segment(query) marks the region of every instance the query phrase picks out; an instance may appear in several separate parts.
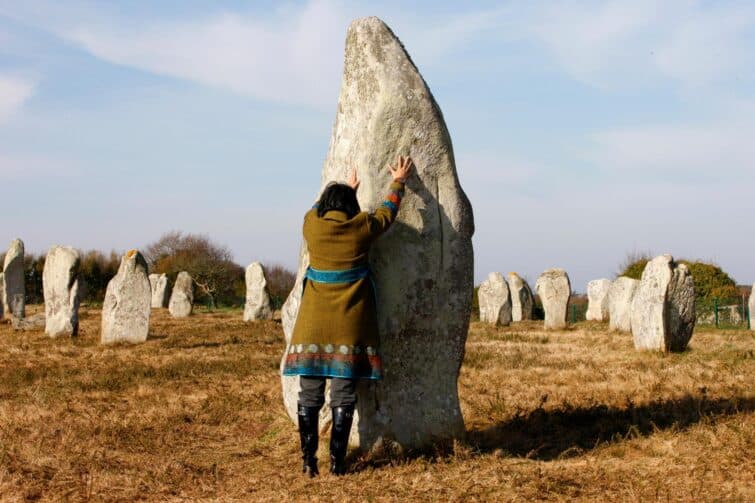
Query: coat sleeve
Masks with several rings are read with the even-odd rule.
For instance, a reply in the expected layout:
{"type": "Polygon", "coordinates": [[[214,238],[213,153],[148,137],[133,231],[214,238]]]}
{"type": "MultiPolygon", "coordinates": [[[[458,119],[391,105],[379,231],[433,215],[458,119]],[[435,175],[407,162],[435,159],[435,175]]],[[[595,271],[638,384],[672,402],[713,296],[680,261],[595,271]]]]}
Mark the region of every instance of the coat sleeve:
{"type": "Polygon", "coordinates": [[[368,230],[371,236],[375,238],[385,232],[395,220],[397,214],[404,194],[404,183],[395,181],[391,183],[389,191],[384,200],[373,214],[367,215],[368,230]]]}

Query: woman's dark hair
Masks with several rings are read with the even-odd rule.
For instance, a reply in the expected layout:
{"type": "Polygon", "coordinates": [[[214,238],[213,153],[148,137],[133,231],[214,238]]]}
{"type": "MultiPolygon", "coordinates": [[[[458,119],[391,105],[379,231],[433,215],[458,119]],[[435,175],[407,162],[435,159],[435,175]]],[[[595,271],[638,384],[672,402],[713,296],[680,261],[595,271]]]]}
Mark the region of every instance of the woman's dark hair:
{"type": "Polygon", "coordinates": [[[354,218],[361,210],[356,195],[356,191],[347,184],[333,183],[327,186],[323,192],[318,202],[317,209],[318,217],[321,217],[329,211],[340,211],[346,213],[349,219],[354,218]]]}

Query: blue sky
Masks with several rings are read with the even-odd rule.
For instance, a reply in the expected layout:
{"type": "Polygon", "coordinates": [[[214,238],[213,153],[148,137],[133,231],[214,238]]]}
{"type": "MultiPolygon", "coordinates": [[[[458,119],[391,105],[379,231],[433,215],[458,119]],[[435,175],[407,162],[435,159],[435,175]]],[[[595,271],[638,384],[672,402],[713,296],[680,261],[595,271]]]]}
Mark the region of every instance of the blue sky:
{"type": "Polygon", "coordinates": [[[0,240],[22,237],[30,251],[41,252],[54,243],[107,250],[144,246],[170,229],[204,233],[229,246],[241,265],[253,260],[295,266],[302,214],[316,194],[338,96],[346,26],[354,17],[377,15],[388,23],[404,43],[440,103],[453,139],[459,176],[475,210],[476,282],[492,271],[518,271],[532,282],[546,267],[565,267],[577,292],[592,278],[612,277],[628,252],[639,251],[716,261],[740,283],[755,282],[755,197],[755,3],[742,1],[464,2],[343,2],[324,0],[293,2],[49,2],[0,0],[0,176],[2,180],[0,240]]]}

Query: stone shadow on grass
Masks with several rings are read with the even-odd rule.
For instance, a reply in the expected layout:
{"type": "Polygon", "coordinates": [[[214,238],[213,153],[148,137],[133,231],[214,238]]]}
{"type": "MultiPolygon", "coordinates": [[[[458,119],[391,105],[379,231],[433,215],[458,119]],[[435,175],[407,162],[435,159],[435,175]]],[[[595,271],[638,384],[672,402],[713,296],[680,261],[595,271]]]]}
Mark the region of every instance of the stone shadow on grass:
{"type": "Polygon", "coordinates": [[[603,405],[580,408],[564,408],[553,410],[546,410],[541,407],[485,429],[467,432],[467,442],[473,448],[484,453],[500,450],[506,455],[547,461],[560,458],[577,456],[602,444],[616,442],[639,436],[647,436],[656,431],[674,428],[684,429],[699,422],[705,418],[714,421],[719,418],[743,412],[748,413],[755,410],[755,397],[709,398],[704,395],[686,395],[677,399],[655,401],[640,405],[629,404],[626,408],[619,409],[603,405]]]}

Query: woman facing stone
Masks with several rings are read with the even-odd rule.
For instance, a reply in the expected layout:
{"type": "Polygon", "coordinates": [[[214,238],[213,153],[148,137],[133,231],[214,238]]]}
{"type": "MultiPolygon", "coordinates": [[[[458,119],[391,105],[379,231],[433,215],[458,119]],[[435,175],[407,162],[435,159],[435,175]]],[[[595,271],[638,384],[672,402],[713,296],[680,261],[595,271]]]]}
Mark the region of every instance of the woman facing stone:
{"type": "Polygon", "coordinates": [[[326,379],[331,379],[330,402],[333,420],[330,445],[331,473],[342,475],[346,470],[344,461],[356,402],[355,384],[357,379],[380,380],[382,376],[374,287],[369,276],[368,256],[371,245],[395,220],[404,192],[404,182],[414,166],[411,158],[398,156],[396,167],[388,166],[393,179],[384,201],[374,213],[361,212],[356,195],[359,183],[355,169],[351,171],[348,184],[331,184],[325,188],[317,204],[304,217],[303,233],[309,251],[310,265],[305,275],[304,291],[289,350],[285,358],[283,375],[300,376],[298,419],[303,462],[303,472],[312,477],[318,474],[317,459],[319,411],[323,405],[326,379]]]}

